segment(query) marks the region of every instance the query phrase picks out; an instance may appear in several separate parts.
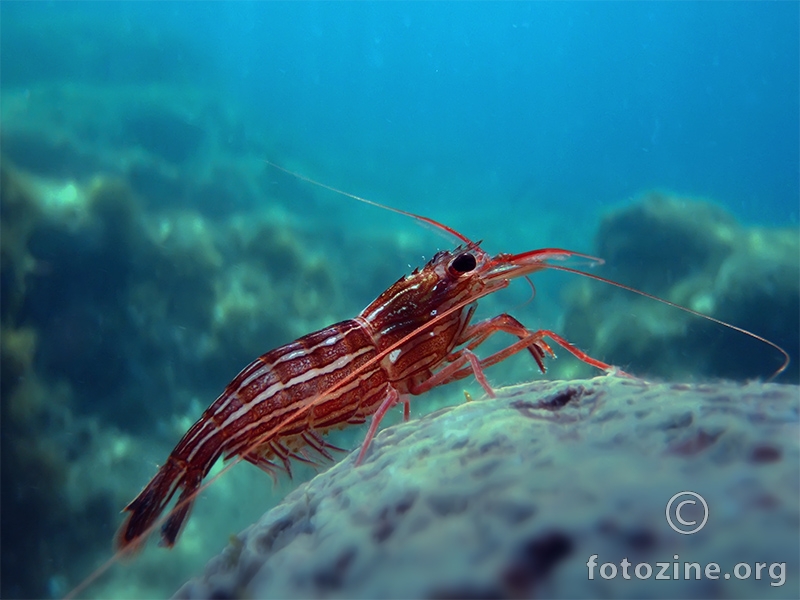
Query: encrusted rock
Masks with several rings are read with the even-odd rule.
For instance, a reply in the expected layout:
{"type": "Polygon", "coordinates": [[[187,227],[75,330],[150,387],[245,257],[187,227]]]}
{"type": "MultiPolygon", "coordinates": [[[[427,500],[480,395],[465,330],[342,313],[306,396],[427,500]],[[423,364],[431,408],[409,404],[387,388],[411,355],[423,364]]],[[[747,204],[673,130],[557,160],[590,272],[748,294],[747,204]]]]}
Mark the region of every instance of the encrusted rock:
{"type": "MultiPolygon", "coordinates": [[[[800,236],[798,227],[764,228],[740,225],[721,207],[706,201],[654,192],[644,196],[641,201],[614,211],[604,217],[597,233],[596,254],[608,262],[602,275],[756,333],[784,348],[793,358],[800,355],[800,236]]],[[[594,356],[610,358],[616,365],[636,365],[636,374],[676,380],[699,377],[739,380],[767,376],[781,364],[781,355],[751,338],[718,325],[607,286],[581,280],[572,293],[562,332],[569,340],[591,350],[594,356]]],[[[781,376],[782,383],[800,382],[800,363],[793,361],[781,376]]]]}
{"type": "MultiPolygon", "coordinates": [[[[591,597],[796,597],[798,589],[798,485],[798,410],[800,387],[771,384],[653,384],[638,380],[610,377],[568,382],[542,382],[499,390],[497,399],[463,403],[377,434],[362,465],[354,466],[355,453],[292,493],[208,564],[202,577],[189,582],[176,593],[176,598],[291,597],[402,598],[591,597]],[[702,495],[710,508],[706,526],[694,535],[681,535],[669,527],[664,511],[671,497],[686,490],[702,495]],[[684,563],[720,564],[719,579],[684,579],[684,563]],[[634,567],[646,562],[654,569],[648,580],[636,578],[634,567]],[[604,579],[598,569],[605,563],[616,564],[618,578],[604,579]],[[751,576],[742,580],[733,575],[736,563],[749,563],[751,576]],[[668,580],[656,580],[658,562],[669,563],[668,580]],[[586,562],[597,554],[592,581],[586,562]],[[629,560],[628,579],[622,578],[622,560],[629,560]],[[675,581],[672,563],[678,562],[681,578],[675,581]],[[767,563],[756,581],[756,563],[767,563]]],[[[683,519],[703,519],[695,507],[684,507],[683,519]]]]}

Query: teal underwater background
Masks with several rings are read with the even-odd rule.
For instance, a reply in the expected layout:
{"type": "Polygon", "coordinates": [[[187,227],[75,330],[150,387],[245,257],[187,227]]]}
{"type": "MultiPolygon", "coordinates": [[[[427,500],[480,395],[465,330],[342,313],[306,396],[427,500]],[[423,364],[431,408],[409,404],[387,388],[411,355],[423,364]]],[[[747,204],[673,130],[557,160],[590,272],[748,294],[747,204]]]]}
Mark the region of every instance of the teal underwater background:
{"type": "MultiPolygon", "coordinates": [[[[591,271],[741,326],[786,348],[793,361],[777,382],[798,383],[800,136],[800,10],[796,3],[729,2],[549,3],[379,3],[3,2],[0,6],[0,72],[2,412],[2,597],[62,597],[109,556],[120,510],[141,489],[180,437],[244,365],[263,352],[334,322],[352,317],[393,282],[454,242],[428,227],[317,187],[268,166],[271,161],[335,188],[446,223],[495,253],[555,246],[600,256],[607,264],[591,271]]],[[[556,330],[597,358],[643,377],[674,380],[770,378],[782,356],[763,343],[668,307],[561,272],[535,275],[535,298],[524,281],[480,303],[478,318],[509,311],[529,327],[556,330]]],[[[315,471],[306,467],[275,485],[252,467],[239,465],[202,495],[181,541],[172,552],[151,545],[137,561],[115,566],[81,597],[156,597],[170,594],[236,533],[315,471]]],[[[518,356],[487,372],[497,386],[542,377],[528,357],[518,356]]],[[[567,378],[597,374],[562,351],[546,376],[567,378]]],[[[436,390],[412,402],[412,418],[453,400],[436,390]]],[[[354,427],[331,436],[343,448],[357,447],[366,429],[354,427]]],[[[450,390],[480,396],[480,388],[467,379],[450,390]]]]}

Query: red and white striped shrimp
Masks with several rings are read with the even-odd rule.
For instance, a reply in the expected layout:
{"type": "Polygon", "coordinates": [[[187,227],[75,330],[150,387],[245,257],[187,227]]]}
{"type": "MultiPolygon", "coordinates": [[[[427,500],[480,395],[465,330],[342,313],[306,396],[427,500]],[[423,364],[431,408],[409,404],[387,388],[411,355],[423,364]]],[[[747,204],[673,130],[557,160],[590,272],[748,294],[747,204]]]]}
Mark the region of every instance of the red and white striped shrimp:
{"type": "Polygon", "coordinates": [[[545,356],[556,356],[545,338],[563,347],[580,360],[606,372],[613,367],[589,356],[550,330],[531,331],[507,313],[472,324],[472,319],[478,299],[508,286],[511,280],[547,268],[572,272],[618,286],[729,327],[771,345],[783,354],[784,363],[773,376],[786,369],[789,358],[783,349],[753,333],[604,278],[552,263],[575,256],[601,263],[600,259],[564,249],[551,248],[492,256],[462,234],[438,222],[348,194],[292,173],[297,177],[364,202],[404,214],[442,230],[462,242],[456,250],[439,252],[423,267],[397,281],[353,319],[345,320],[266,353],[243,369],[184,436],[152,480],[124,510],[129,513],[117,536],[119,550],[133,550],[147,536],[178,489],[182,490],[175,507],[160,528],[162,545],[174,545],[205,476],[219,457],[246,460],[275,477],[280,469],[291,475],[291,459],[312,463],[315,457],[331,458],[322,435],[331,429],[372,420],[356,462],[361,463],[380,422],[389,409],[402,402],[407,420],[409,397],[473,374],[490,397],[494,395],[482,370],[526,348],[543,373],[545,356]],[[519,340],[483,359],[472,352],[496,331],[515,335],[519,340]]]}
{"type": "Polygon", "coordinates": [[[440,252],[420,270],[400,279],[353,319],[340,322],[264,354],[242,370],[183,437],[153,479],[125,509],[130,513],[117,538],[118,546],[123,549],[139,541],[151,527],[179,488],[181,492],[177,507],[162,526],[162,544],[172,547],[190,510],[192,500],[205,476],[220,456],[227,459],[237,455],[273,475],[280,469],[291,474],[291,459],[312,461],[309,451],[330,459],[323,436],[328,430],[373,419],[357,462],[363,457],[382,417],[392,407],[402,401],[408,416],[408,395],[417,395],[473,373],[489,395],[493,395],[482,369],[526,348],[544,373],[544,356],[554,354],[544,337],[549,337],[582,360],[604,370],[611,366],[593,359],[550,331],[532,332],[507,313],[475,324],[471,323],[476,299],[508,285],[510,279],[547,267],[547,260],[577,255],[566,250],[548,249],[521,254],[491,257],[476,244],[463,237],[464,245],[453,251],[440,252]],[[518,336],[519,342],[486,358],[479,359],[472,351],[498,330],[518,336]],[[321,398],[308,409],[309,399],[321,398]]]}

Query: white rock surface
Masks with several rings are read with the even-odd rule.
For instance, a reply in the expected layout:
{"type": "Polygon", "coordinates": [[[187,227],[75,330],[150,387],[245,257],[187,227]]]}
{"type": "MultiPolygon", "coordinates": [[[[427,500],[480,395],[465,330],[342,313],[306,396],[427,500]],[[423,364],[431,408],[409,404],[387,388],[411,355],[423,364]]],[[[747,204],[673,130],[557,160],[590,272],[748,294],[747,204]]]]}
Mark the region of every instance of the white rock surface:
{"type": "MultiPolygon", "coordinates": [[[[795,598],[799,597],[800,537],[798,414],[800,387],[769,384],[658,384],[610,377],[568,382],[541,382],[499,390],[497,399],[463,403],[378,433],[362,466],[354,467],[354,454],[296,490],[208,564],[203,575],[182,586],[175,598],[516,598],[520,597],[727,598],[795,598]],[[710,507],[707,525],[695,535],[678,535],[666,522],[665,509],[670,497],[687,489],[702,495],[710,507]],[[684,563],[719,563],[720,579],[683,580],[684,563]],[[681,580],[656,580],[657,562],[678,563],[681,580]],[[617,564],[618,578],[603,580],[598,570],[606,562],[617,564]],[[655,569],[648,580],[637,579],[633,568],[644,561],[655,569]],[[750,564],[751,576],[741,581],[732,574],[736,563],[750,564]],[[589,580],[587,560],[598,554],[593,580],[589,580]],[[628,558],[630,579],[623,579],[621,561],[628,558]],[[771,563],[785,563],[783,585],[778,586],[780,570],[771,563]],[[755,580],[755,562],[768,563],[755,580]]],[[[685,520],[696,514],[684,509],[685,520]]],[[[674,579],[672,563],[666,573],[674,579]]]]}

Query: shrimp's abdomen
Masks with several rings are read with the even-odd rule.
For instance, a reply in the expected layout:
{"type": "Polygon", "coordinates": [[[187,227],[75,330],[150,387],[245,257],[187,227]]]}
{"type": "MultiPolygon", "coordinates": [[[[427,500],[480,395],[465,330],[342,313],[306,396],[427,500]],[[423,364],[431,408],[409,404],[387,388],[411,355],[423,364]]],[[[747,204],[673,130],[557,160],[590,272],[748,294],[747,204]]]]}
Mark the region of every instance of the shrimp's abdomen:
{"type": "Polygon", "coordinates": [[[312,462],[304,450],[309,447],[326,458],[330,458],[320,434],[349,423],[360,423],[376,410],[388,379],[379,362],[359,373],[357,377],[348,377],[377,354],[372,336],[361,320],[347,320],[310,334],[261,356],[242,370],[187,432],[170,454],[166,462],[144,489],[125,509],[129,514],[116,537],[119,549],[134,548],[151,530],[177,491],[182,490],[175,507],[161,529],[161,545],[173,546],[185,522],[202,481],[220,456],[226,459],[239,455],[273,475],[279,469],[291,474],[290,459],[312,462]],[[310,410],[303,408],[322,393],[333,389],[310,410]]]}

